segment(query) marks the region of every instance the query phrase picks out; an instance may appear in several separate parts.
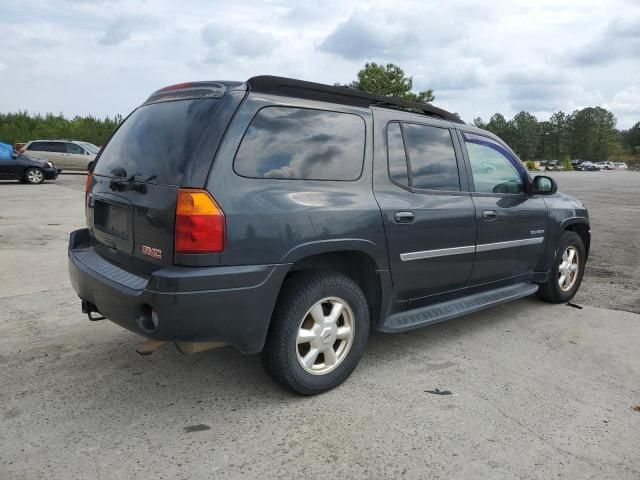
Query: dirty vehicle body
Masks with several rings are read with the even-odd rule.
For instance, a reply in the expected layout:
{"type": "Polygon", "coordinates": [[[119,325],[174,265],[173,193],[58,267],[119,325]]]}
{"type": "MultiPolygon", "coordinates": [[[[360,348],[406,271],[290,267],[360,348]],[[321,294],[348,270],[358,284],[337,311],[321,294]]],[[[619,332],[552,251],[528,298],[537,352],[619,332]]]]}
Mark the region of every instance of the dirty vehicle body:
{"type": "Polygon", "coordinates": [[[276,77],[255,77],[245,82],[203,82],[177,85],[156,92],[124,121],[99,155],[86,187],[86,227],[70,235],[69,264],[71,281],[89,315],[101,315],[150,339],[185,342],[224,342],[244,353],[262,353],[266,370],[283,385],[301,394],[315,394],[336,386],[347,378],[362,355],[369,330],[400,332],[432,324],[535,293],[552,302],[569,301],[579,286],[590,246],[588,212],[578,200],[556,192],[555,180],[541,176],[531,179],[514,152],[495,135],[461,123],[456,116],[434,107],[385,98],[347,89],[276,77]]]}

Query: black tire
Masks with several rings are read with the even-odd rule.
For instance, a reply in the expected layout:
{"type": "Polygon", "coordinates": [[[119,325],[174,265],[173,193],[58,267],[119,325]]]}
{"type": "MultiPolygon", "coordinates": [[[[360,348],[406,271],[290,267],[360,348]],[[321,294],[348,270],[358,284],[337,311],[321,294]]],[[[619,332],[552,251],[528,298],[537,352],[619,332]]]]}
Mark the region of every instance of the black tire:
{"type": "Polygon", "coordinates": [[[366,298],[360,288],[351,278],[337,272],[308,271],[293,274],[285,282],[276,305],[262,355],[264,369],[281,385],[293,392],[304,395],[315,395],[331,389],[341,384],[352,373],[364,352],[369,332],[370,315],[366,298]],[[341,361],[332,370],[322,374],[314,374],[305,370],[297,358],[301,347],[297,342],[298,331],[302,324],[309,321],[309,316],[305,314],[318,302],[329,297],[335,297],[346,302],[352,314],[353,334],[350,346],[341,361]]]}
{"type": "Polygon", "coordinates": [[[29,184],[40,184],[44,182],[45,177],[44,172],[40,169],[36,167],[29,167],[25,172],[24,177],[24,181],[29,184]]]}
{"type": "Polygon", "coordinates": [[[574,296],[579,288],[584,274],[584,269],[586,261],[586,253],[584,244],[581,237],[577,233],[570,231],[565,231],[560,238],[555,260],[552,268],[550,276],[546,283],[541,284],[537,293],[540,298],[546,301],[554,303],[562,303],[570,301],[574,296]],[[578,272],[573,286],[567,290],[560,289],[559,278],[560,273],[559,268],[562,261],[564,252],[570,247],[574,247],[578,253],[578,272]]]}

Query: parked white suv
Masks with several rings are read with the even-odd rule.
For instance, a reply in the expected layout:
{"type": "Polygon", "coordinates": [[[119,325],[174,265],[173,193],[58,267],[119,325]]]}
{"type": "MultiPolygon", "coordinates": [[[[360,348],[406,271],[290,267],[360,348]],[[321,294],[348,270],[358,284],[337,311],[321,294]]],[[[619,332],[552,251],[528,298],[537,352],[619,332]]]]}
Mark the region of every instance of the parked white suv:
{"type": "Polygon", "coordinates": [[[597,166],[602,170],[612,170],[614,169],[614,165],[613,162],[607,161],[600,161],[602,162],[597,162],[596,165],[597,166]]]}
{"type": "Polygon", "coordinates": [[[58,169],[65,170],[79,170],[86,171],[90,162],[94,160],[99,151],[98,147],[90,143],[86,142],[70,140],[35,140],[27,143],[24,147],[23,152],[28,155],[44,158],[52,162],[58,169]]]}

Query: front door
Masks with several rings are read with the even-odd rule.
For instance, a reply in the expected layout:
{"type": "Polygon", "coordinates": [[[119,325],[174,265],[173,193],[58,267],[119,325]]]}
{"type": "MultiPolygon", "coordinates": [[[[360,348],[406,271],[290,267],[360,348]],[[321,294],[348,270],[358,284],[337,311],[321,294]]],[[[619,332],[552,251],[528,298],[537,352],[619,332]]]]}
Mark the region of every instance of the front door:
{"type": "Polygon", "coordinates": [[[374,191],[382,213],[387,241],[389,260],[396,300],[415,300],[464,287],[472,268],[475,248],[475,217],[473,201],[468,191],[461,152],[452,136],[456,132],[438,122],[418,117],[415,122],[393,120],[394,113],[376,110],[376,144],[382,147],[376,149],[376,167],[374,191]]]}
{"type": "Polygon", "coordinates": [[[469,286],[524,276],[532,272],[543,254],[548,222],[546,205],[541,196],[526,194],[525,189],[525,171],[520,162],[507,148],[494,139],[473,133],[463,132],[460,139],[465,147],[470,169],[472,196],[476,212],[477,240],[475,262],[469,281],[469,286]]]}

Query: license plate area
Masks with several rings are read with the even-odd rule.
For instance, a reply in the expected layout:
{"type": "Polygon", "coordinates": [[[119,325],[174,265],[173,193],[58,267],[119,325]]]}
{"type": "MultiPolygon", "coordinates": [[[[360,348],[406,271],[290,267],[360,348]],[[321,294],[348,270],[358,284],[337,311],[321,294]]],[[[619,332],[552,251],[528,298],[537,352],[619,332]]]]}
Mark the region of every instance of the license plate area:
{"type": "Polygon", "coordinates": [[[129,239],[130,210],[127,206],[96,200],[94,206],[94,227],[104,233],[121,240],[128,241],[129,239]]]}

